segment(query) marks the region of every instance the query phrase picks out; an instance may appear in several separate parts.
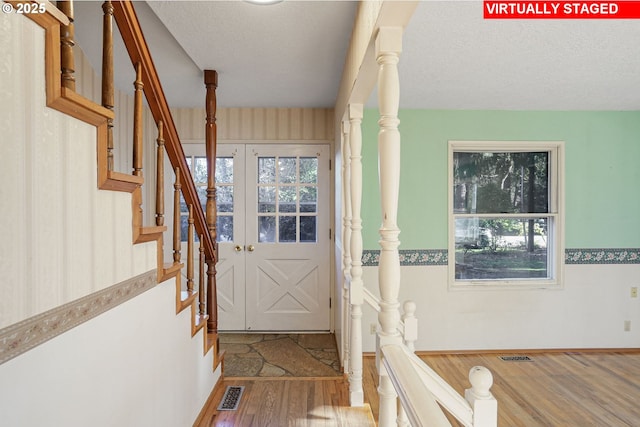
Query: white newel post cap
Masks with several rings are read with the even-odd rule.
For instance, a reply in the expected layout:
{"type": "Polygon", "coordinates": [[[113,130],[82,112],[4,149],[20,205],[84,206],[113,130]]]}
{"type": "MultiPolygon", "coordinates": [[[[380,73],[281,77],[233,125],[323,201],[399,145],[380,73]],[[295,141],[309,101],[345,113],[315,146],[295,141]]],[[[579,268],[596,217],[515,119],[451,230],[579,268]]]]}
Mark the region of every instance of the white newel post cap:
{"type": "Polygon", "coordinates": [[[490,389],[493,384],[493,377],[490,371],[486,367],[480,366],[475,366],[470,369],[469,376],[469,380],[472,386],[472,393],[476,399],[490,398],[491,396],[490,389]]]}

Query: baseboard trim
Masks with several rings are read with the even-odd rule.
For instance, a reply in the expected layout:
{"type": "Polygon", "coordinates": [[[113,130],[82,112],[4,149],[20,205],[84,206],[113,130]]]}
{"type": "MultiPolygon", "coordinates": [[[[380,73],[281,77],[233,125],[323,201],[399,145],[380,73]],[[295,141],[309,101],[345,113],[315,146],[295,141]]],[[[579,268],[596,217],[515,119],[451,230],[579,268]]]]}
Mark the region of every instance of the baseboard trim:
{"type": "Polygon", "coordinates": [[[0,365],[107,311],[112,309],[152,288],[157,285],[157,273],[154,269],[97,292],[11,325],[0,330],[0,365]]]}

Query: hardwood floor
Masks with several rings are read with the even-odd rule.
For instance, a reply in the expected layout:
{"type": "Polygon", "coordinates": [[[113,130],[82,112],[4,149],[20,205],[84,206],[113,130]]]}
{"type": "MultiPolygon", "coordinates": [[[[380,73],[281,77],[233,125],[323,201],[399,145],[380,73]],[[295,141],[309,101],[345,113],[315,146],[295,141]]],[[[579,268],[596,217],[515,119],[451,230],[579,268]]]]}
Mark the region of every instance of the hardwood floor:
{"type": "MultiPolygon", "coordinates": [[[[469,387],[468,374],[471,367],[481,365],[490,369],[494,377],[493,393],[498,401],[498,426],[503,427],[604,427],[640,426],[640,352],[540,352],[524,353],[533,360],[522,362],[501,361],[496,354],[420,355],[423,359],[461,394],[469,387]]],[[[366,357],[363,366],[363,379],[366,407],[351,409],[348,405],[348,382],[342,378],[275,378],[271,379],[231,378],[225,379],[215,393],[209,406],[204,410],[202,420],[196,427],[229,426],[375,426],[372,416],[378,418],[377,377],[374,357],[366,357]],[[227,384],[246,386],[238,411],[216,411],[227,384]]],[[[453,427],[462,425],[448,415],[453,427]]]]}
{"type": "Polygon", "coordinates": [[[375,426],[370,409],[366,406],[362,408],[349,408],[348,383],[343,377],[325,378],[272,378],[271,379],[237,378],[224,379],[214,394],[210,405],[203,411],[201,423],[194,424],[194,427],[220,427],[224,426],[261,427],[271,426],[276,427],[290,426],[301,427],[332,427],[339,426],[368,427],[375,426]],[[245,387],[238,409],[234,411],[216,411],[226,388],[231,385],[245,387]]]}
{"type": "MultiPolygon", "coordinates": [[[[472,366],[482,365],[490,369],[494,377],[493,393],[498,401],[498,425],[502,427],[558,427],[562,426],[581,427],[594,426],[603,427],[626,426],[640,426],[640,352],[591,352],[535,353],[526,353],[533,361],[509,362],[500,360],[496,354],[424,355],[420,356],[459,393],[464,394],[464,389],[469,387],[468,372],[472,366]]],[[[374,418],[378,417],[377,395],[375,389],[377,382],[374,357],[367,357],[364,364],[365,400],[370,403],[374,418]]],[[[461,426],[454,418],[448,417],[454,426],[461,426]]]]}

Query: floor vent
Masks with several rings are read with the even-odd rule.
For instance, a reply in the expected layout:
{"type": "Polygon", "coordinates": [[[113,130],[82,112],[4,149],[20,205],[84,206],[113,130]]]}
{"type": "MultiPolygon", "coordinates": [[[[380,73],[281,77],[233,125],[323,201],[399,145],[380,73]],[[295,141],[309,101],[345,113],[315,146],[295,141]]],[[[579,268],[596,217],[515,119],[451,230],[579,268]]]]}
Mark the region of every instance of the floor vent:
{"type": "Polygon", "coordinates": [[[532,361],[532,359],[528,356],[516,355],[518,356],[499,356],[499,360],[500,359],[504,361],[514,361],[518,362],[527,361],[532,361]]]}
{"type": "Polygon", "coordinates": [[[244,390],[244,386],[227,386],[226,390],[219,405],[217,409],[221,411],[230,411],[237,410],[244,390]]]}

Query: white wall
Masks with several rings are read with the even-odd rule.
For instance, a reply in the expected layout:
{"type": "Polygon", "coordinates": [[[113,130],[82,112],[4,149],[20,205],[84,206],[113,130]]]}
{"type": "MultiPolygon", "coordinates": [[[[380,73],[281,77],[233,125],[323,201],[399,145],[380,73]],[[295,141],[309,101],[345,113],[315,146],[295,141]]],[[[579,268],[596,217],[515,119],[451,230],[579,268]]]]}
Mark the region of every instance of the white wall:
{"type": "MultiPolygon", "coordinates": [[[[505,290],[449,291],[447,287],[447,266],[409,266],[401,268],[402,280],[399,300],[413,299],[417,304],[416,315],[419,321],[419,338],[415,350],[553,349],[586,348],[637,348],[640,344],[640,298],[630,298],[630,287],[639,285],[640,265],[635,264],[619,265],[565,265],[565,288],[561,290],[505,290]],[[631,320],[631,331],[624,332],[624,320],[631,320]]],[[[364,351],[375,351],[375,336],[369,333],[369,324],[377,322],[377,316],[370,307],[365,306],[363,318],[364,351]]],[[[377,267],[364,267],[365,286],[378,296],[377,267]]]]}
{"type": "Polygon", "coordinates": [[[18,15],[1,14],[0,19],[0,56],[8,66],[0,67],[0,93],[3,101],[0,105],[0,134],[2,138],[0,161],[0,197],[3,201],[0,213],[0,232],[4,243],[0,249],[0,260],[3,272],[0,281],[0,328],[76,299],[156,267],[155,242],[132,246],[131,195],[98,190],[96,166],[96,128],[48,108],[45,103],[44,58],[44,31],[33,22],[18,15]]]}
{"type": "Polygon", "coordinates": [[[83,427],[88,425],[109,427],[118,426],[139,426],[172,427],[192,425],[220,374],[220,368],[213,374],[212,350],[203,358],[203,331],[190,338],[190,311],[186,310],[175,316],[175,281],[169,280],[115,308],[0,366],[0,412],[3,426],[48,426],[83,427]]]}

